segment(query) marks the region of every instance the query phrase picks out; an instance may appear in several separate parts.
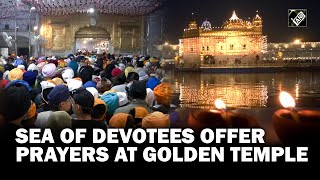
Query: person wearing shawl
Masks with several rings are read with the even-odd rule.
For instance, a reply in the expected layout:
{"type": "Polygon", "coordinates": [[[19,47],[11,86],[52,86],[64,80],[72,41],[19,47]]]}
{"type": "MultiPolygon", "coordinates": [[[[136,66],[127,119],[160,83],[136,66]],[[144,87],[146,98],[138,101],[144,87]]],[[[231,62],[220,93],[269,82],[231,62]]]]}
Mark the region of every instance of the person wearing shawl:
{"type": "Polygon", "coordinates": [[[132,99],[131,103],[126,106],[118,108],[114,113],[114,114],[121,113],[129,113],[130,111],[131,110],[136,107],[142,107],[146,109],[149,113],[152,112],[153,112],[153,110],[149,108],[145,100],[147,94],[146,90],[146,86],[144,82],[140,81],[134,81],[130,87],[128,88],[129,98],[130,99],[132,99]]]}

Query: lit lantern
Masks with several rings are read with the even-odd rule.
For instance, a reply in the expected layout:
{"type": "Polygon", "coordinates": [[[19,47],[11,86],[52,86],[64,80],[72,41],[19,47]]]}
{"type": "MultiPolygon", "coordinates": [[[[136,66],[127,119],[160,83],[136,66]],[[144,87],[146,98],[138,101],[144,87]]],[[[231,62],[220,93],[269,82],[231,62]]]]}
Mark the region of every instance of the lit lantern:
{"type": "Polygon", "coordinates": [[[297,111],[295,108],[295,102],[293,98],[290,94],[285,92],[280,92],[280,101],[282,105],[285,109],[281,109],[275,112],[272,117],[273,123],[274,128],[279,138],[283,144],[320,144],[319,138],[320,136],[320,111],[303,110],[297,111]]]}

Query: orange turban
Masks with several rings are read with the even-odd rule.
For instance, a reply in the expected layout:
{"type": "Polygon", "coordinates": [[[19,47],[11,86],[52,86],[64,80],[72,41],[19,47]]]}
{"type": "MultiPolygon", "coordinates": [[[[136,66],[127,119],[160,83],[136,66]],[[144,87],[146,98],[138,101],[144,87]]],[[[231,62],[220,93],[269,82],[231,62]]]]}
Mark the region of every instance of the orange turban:
{"type": "Polygon", "coordinates": [[[67,66],[67,63],[63,60],[59,60],[58,63],[58,67],[63,68],[67,66]]]}
{"type": "Polygon", "coordinates": [[[23,78],[23,72],[22,70],[18,68],[16,68],[12,69],[9,73],[8,78],[10,81],[18,80],[22,80],[23,78]]]}
{"type": "Polygon", "coordinates": [[[149,113],[147,109],[143,107],[136,107],[132,109],[129,111],[129,115],[130,113],[133,117],[135,122],[135,125],[137,125],[137,127],[141,127],[141,123],[143,118],[147,116],[149,113]]]}
{"type": "Polygon", "coordinates": [[[142,123],[142,128],[168,128],[170,127],[170,123],[169,116],[168,114],[164,114],[161,112],[154,112],[150,114],[143,118],[142,123]]]}
{"type": "Polygon", "coordinates": [[[109,122],[109,126],[113,128],[130,128],[134,127],[134,121],[133,117],[129,114],[123,113],[118,113],[114,115],[113,115],[109,122]]]}
{"type": "Polygon", "coordinates": [[[171,86],[169,83],[162,83],[160,84],[154,88],[154,92],[155,98],[158,104],[166,105],[170,105],[172,97],[172,93],[173,93],[171,86]]]}
{"type": "Polygon", "coordinates": [[[95,98],[93,110],[92,112],[95,114],[92,115],[95,120],[100,121],[104,121],[106,116],[107,109],[107,105],[106,104],[103,100],[99,98],[95,98]],[[99,106],[99,105],[103,105],[104,106],[99,106]],[[100,109],[102,110],[99,110],[100,109]]]}

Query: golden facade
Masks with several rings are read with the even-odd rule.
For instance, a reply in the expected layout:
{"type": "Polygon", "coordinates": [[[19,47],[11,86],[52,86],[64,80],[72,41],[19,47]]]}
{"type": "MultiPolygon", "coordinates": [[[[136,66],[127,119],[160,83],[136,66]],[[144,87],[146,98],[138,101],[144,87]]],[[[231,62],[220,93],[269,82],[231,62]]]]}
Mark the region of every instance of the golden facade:
{"type": "Polygon", "coordinates": [[[226,63],[234,63],[236,59],[240,60],[243,64],[247,60],[260,59],[264,48],[265,36],[263,36],[262,31],[263,22],[261,17],[257,14],[252,21],[239,19],[234,10],[231,18],[224,23],[222,27],[212,27],[210,22],[206,20],[199,29],[196,20],[191,20],[187,28],[184,30],[183,37],[180,41],[179,53],[186,62],[200,62],[209,64],[213,62],[218,63],[214,60],[222,61],[226,63]],[[203,60],[207,57],[211,57],[212,62],[206,62],[203,60]]]}
{"type": "Polygon", "coordinates": [[[47,40],[43,46],[44,50],[43,54],[54,55],[65,55],[76,52],[76,39],[87,38],[94,39],[96,38],[108,40],[110,46],[109,53],[124,54],[122,53],[142,54],[143,48],[144,26],[144,16],[129,16],[107,15],[100,15],[94,19],[86,14],[73,14],[75,15],[70,15],[54,17],[46,17],[44,15],[41,19],[40,35],[47,40]]]}

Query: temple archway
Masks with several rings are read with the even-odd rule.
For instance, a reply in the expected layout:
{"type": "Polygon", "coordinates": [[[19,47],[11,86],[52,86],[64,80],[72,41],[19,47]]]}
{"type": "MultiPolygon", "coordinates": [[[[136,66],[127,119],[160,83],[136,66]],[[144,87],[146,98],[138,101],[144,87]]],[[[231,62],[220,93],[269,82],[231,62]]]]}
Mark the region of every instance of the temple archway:
{"type": "Polygon", "coordinates": [[[111,36],[107,29],[106,29],[102,27],[94,27],[90,26],[92,27],[88,27],[80,28],[75,34],[75,47],[76,51],[88,52],[86,51],[92,52],[92,51],[97,53],[104,52],[109,53],[113,53],[113,51],[111,45],[111,36]]]}

